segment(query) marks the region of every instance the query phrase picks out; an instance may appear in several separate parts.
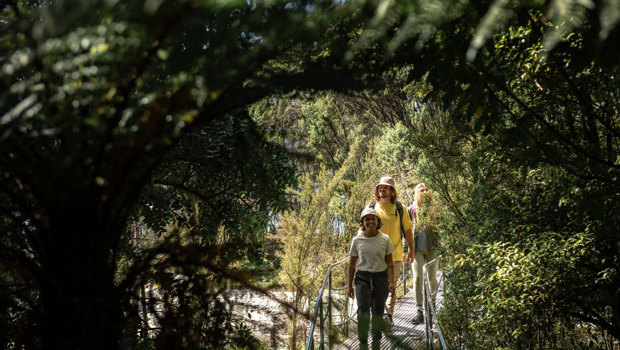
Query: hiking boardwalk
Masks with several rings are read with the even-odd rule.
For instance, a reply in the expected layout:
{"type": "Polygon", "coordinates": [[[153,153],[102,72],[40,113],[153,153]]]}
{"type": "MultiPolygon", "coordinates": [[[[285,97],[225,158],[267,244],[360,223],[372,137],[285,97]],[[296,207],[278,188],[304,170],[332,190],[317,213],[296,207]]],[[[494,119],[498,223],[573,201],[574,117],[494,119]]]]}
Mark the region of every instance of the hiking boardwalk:
{"type": "MultiPolygon", "coordinates": [[[[357,333],[356,301],[347,297],[344,293],[346,286],[332,286],[332,274],[343,275],[348,269],[348,257],[333,263],[327,267],[324,279],[316,300],[305,350],[320,349],[359,349],[359,343],[357,333]],[[333,315],[333,310],[339,310],[337,314],[333,315]]],[[[397,299],[393,316],[393,325],[391,331],[383,334],[380,349],[424,349],[431,347],[444,349],[448,348],[442,335],[441,324],[437,324],[437,318],[430,311],[424,315],[424,323],[414,324],[412,320],[417,310],[414,299],[413,284],[413,274],[408,264],[403,264],[397,287],[401,286],[403,295],[397,299]]],[[[423,283],[423,294],[425,302],[434,298],[437,309],[444,305],[443,294],[444,284],[441,269],[437,271],[438,288],[431,294],[427,271],[430,264],[439,264],[439,257],[424,264],[423,283]]]]}
{"type": "MultiPolygon", "coordinates": [[[[390,333],[383,336],[381,346],[381,350],[396,349],[426,349],[425,331],[425,327],[424,323],[415,324],[411,322],[416,310],[413,288],[408,293],[397,300],[393,318],[394,324],[390,333]]],[[[353,349],[359,349],[359,343],[356,332],[351,332],[350,336],[341,344],[334,346],[334,349],[342,350],[353,349]]],[[[436,299],[436,304],[439,309],[443,303],[442,283],[439,288],[436,299]]],[[[370,335],[369,342],[372,342],[370,335]]]]}

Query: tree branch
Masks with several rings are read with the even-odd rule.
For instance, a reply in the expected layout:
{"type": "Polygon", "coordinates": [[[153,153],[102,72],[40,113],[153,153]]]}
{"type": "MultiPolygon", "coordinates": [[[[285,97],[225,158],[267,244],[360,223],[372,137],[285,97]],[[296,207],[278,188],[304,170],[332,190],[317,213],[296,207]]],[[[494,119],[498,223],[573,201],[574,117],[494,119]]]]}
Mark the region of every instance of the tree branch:
{"type": "MultiPolygon", "coordinates": [[[[601,158],[588,152],[568,139],[557,130],[542,116],[537,113],[524,103],[520,98],[515,95],[513,91],[504,84],[498,82],[496,78],[484,68],[477,67],[478,71],[489,78],[490,81],[500,88],[500,90],[504,92],[528,113],[533,116],[563,142],[569,146],[578,153],[586,157],[586,159],[591,159],[603,165],[616,169],[620,169],[620,165],[615,164],[601,158]]],[[[512,113],[509,107],[502,103],[503,108],[512,115],[512,113]]],[[[493,91],[493,89],[487,84],[488,91],[493,91]]],[[[525,129],[521,126],[519,127],[525,131],[525,129]]]]}

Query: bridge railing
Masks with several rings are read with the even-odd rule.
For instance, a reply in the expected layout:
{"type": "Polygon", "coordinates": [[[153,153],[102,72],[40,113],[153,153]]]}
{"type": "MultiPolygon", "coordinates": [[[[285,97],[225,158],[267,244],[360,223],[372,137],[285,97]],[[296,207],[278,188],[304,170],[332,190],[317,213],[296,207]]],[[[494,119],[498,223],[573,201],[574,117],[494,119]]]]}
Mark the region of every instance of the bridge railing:
{"type": "MultiPolygon", "coordinates": [[[[335,344],[339,336],[347,338],[352,327],[348,324],[352,322],[357,323],[356,319],[357,309],[355,300],[352,300],[346,296],[348,266],[349,258],[346,257],[328,266],[320,289],[315,304],[308,337],[305,350],[315,349],[315,341],[318,341],[318,348],[323,349],[327,348],[331,350],[335,344]],[[338,266],[338,272],[344,274],[337,280],[345,281],[345,286],[334,287],[333,283],[334,277],[334,272],[338,266]],[[339,311],[338,323],[334,323],[334,310],[339,311]],[[342,296],[335,298],[336,292],[342,292],[342,296]],[[319,334],[315,336],[317,325],[319,329],[319,334]]],[[[407,294],[408,290],[407,285],[407,280],[412,278],[412,272],[410,264],[402,264],[401,272],[397,287],[402,286],[403,294],[407,294]]]]}
{"type": "Polygon", "coordinates": [[[435,349],[435,334],[433,331],[433,326],[436,330],[437,334],[438,345],[440,345],[440,349],[448,349],[438,320],[436,306],[433,301],[434,300],[442,282],[443,282],[443,273],[441,279],[437,284],[437,288],[431,293],[430,281],[428,274],[428,267],[434,264],[439,264],[439,256],[433,260],[424,265],[423,280],[423,292],[425,333],[426,347],[428,349],[435,349]]]}

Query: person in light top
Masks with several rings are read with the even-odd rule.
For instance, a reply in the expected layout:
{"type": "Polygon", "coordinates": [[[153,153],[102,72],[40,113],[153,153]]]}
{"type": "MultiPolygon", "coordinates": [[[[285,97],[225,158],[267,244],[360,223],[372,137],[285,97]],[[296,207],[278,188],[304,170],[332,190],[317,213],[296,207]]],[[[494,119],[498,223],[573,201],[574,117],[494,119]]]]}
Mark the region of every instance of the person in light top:
{"type": "MultiPolygon", "coordinates": [[[[414,277],[414,297],[416,305],[416,313],[413,318],[412,323],[423,323],[423,272],[425,264],[436,259],[439,255],[439,236],[438,231],[439,217],[439,206],[434,199],[433,193],[424,183],[420,183],[415,187],[414,198],[414,202],[409,209],[410,215],[414,222],[415,250],[415,257],[413,265],[414,277]]],[[[433,304],[434,306],[436,296],[435,292],[438,286],[437,275],[438,263],[430,264],[426,269],[429,277],[430,289],[433,304]]]]}
{"type": "Polygon", "coordinates": [[[379,349],[384,325],[382,316],[388,294],[394,292],[395,288],[392,254],[394,250],[389,237],[378,230],[381,226],[381,220],[374,209],[367,207],[360,214],[360,228],[357,235],[353,238],[349,254],[348,286],[347,295],[351,298],[357,296],[358,314],[358,337],[360,344],[360,349],[368,349],[368,335],[370,326],[372,323],[372,349],[379,349]],[[355,290],[352,286],[355,281],[355,290]]]}

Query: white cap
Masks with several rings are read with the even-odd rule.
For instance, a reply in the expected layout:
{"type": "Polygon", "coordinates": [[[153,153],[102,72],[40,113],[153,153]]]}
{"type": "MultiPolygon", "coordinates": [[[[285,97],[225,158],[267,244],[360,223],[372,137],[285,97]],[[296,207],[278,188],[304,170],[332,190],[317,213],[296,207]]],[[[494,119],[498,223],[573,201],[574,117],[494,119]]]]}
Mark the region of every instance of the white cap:
{"type": "Polygon", "coordinates": [[[378,219],[378,215],[374,209],[369,207],[365,207],[360,216],[360,220],[362,220],[365,216],[369,215],[373,215],[377,217],[378,219]]]}

